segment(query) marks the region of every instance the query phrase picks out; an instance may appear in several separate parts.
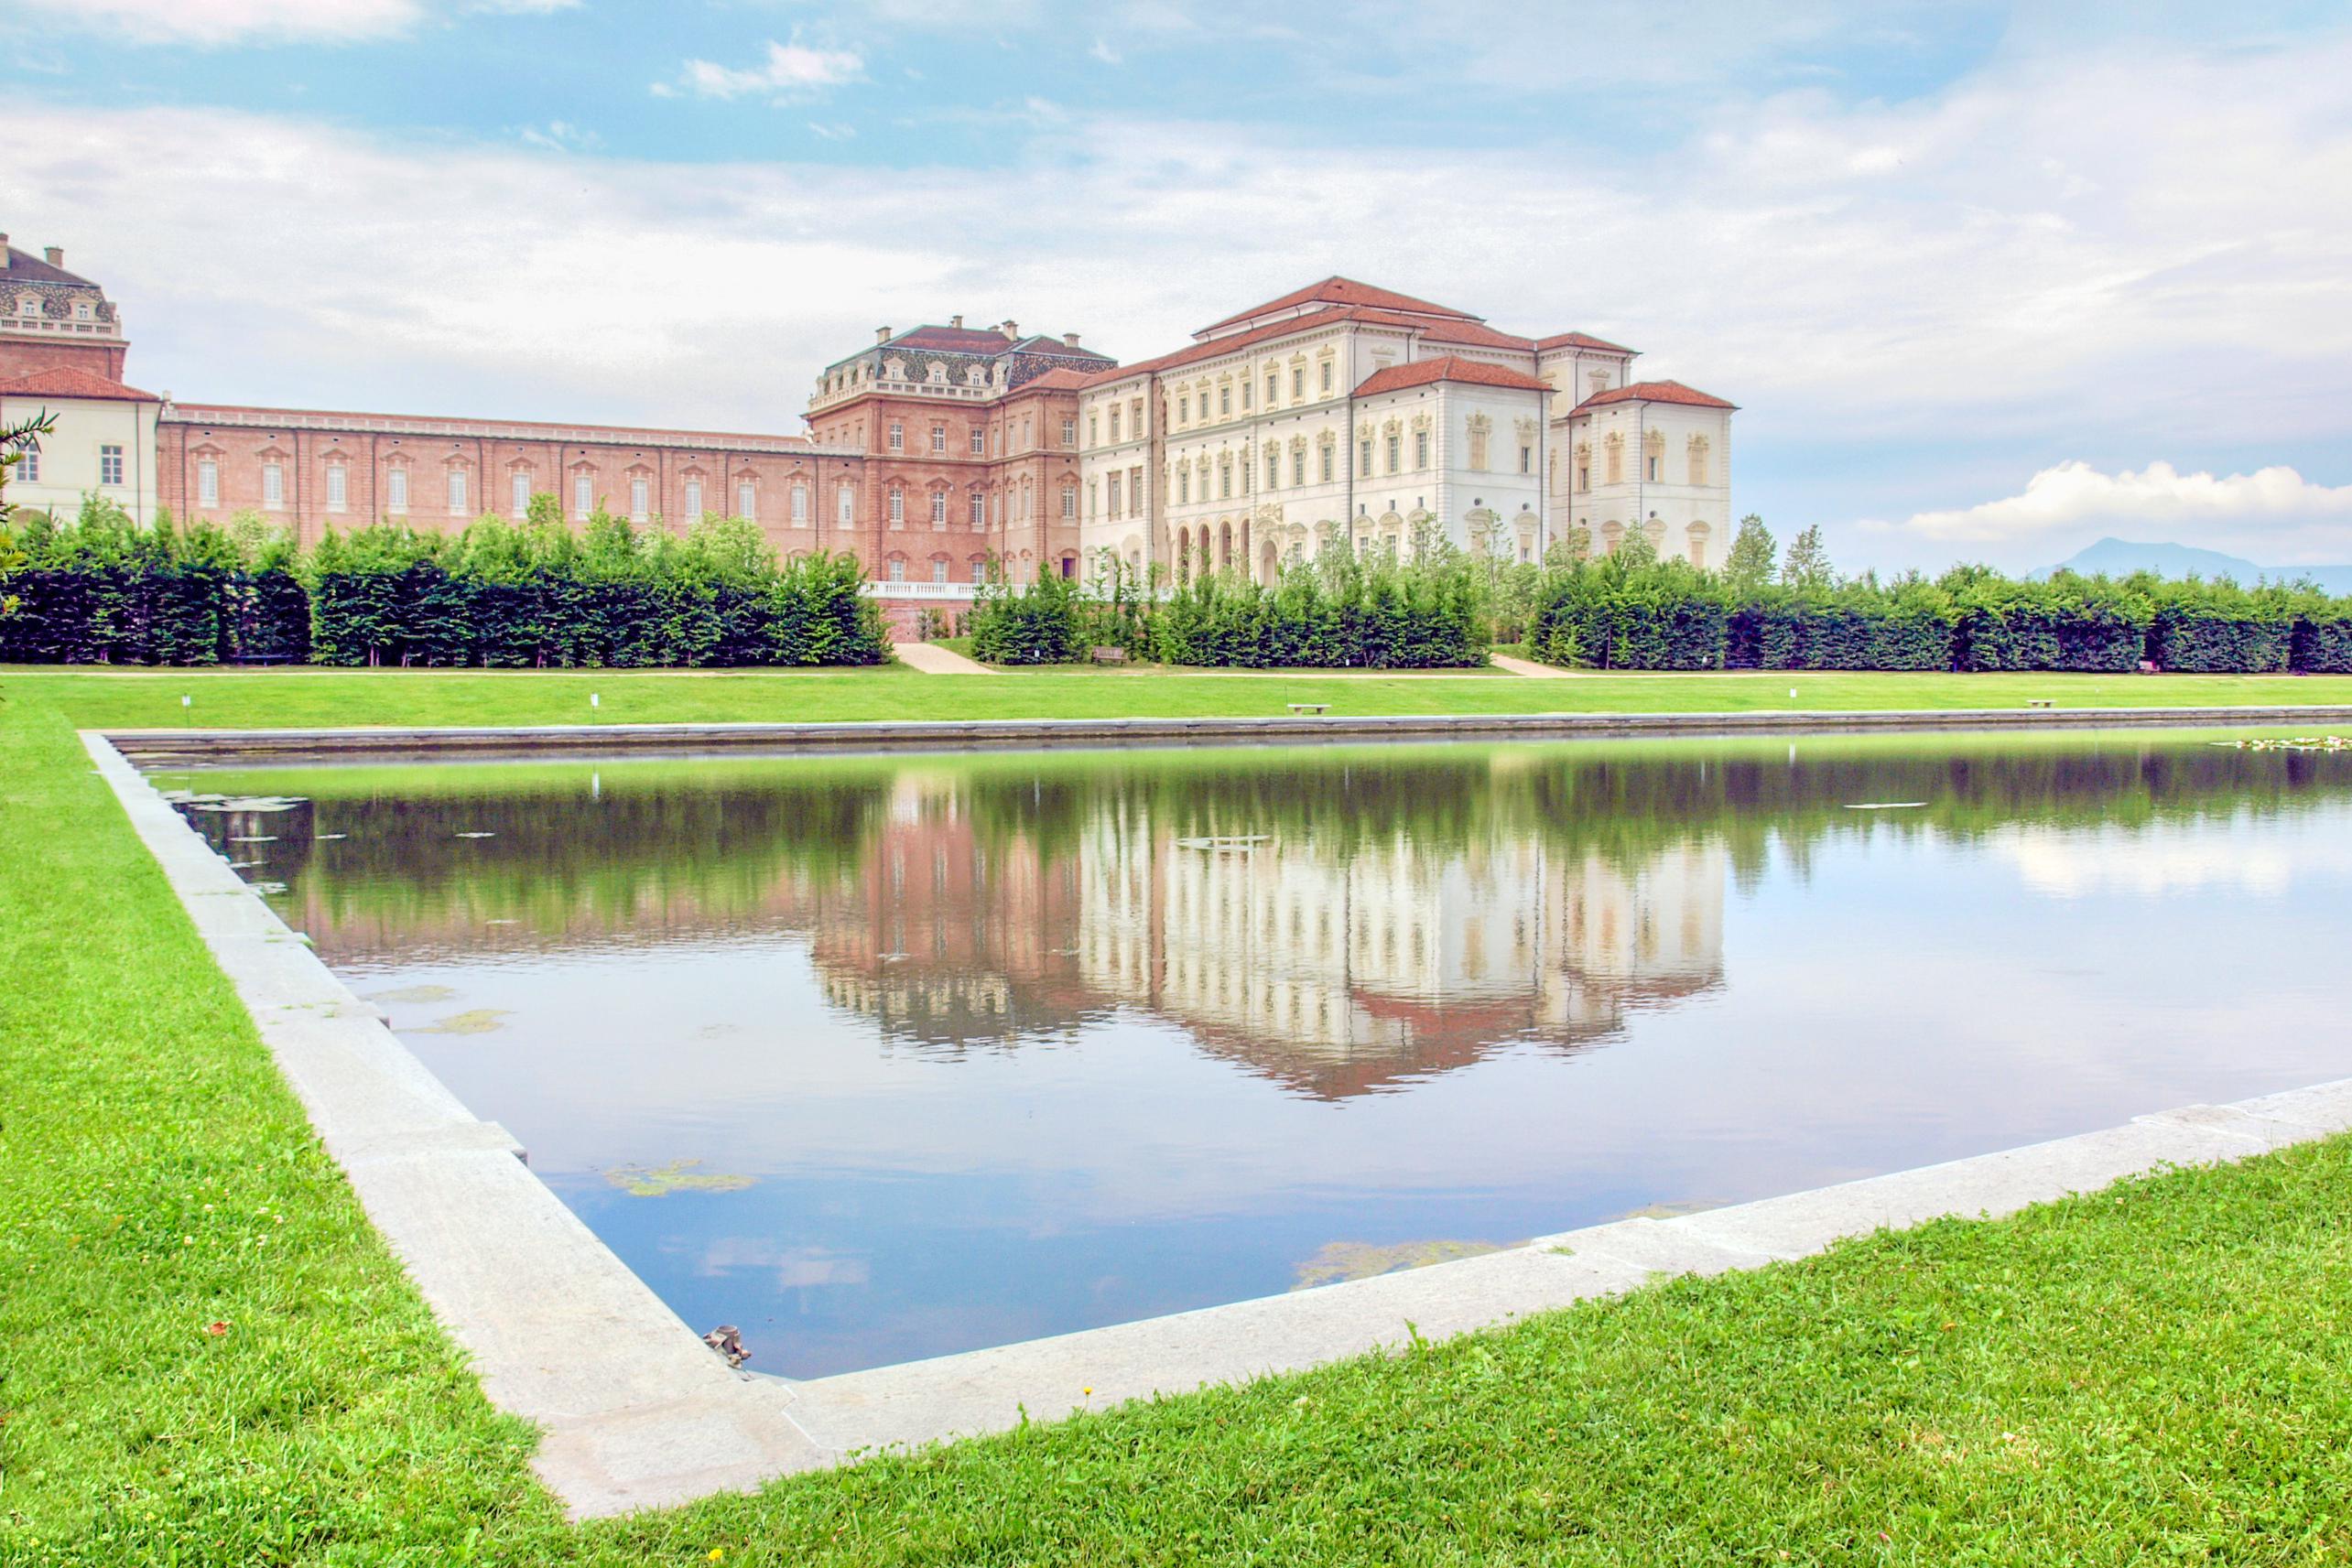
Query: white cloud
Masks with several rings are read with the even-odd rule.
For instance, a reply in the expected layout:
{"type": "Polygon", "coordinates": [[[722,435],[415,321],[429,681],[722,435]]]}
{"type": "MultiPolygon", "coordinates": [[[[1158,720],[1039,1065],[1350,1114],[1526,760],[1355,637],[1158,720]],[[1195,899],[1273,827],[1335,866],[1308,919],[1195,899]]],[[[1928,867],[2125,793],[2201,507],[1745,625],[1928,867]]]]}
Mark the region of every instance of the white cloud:
{"type": "Polygon", "coordinates": [[[862,78],[863,60],[853,51],[806,47],[796,40],[789,44],[769,40],[764,62],[751,68],[731,68],[698,59],[686,61],[677,83],[699,96],[729,100],[746,95],[767,95],[779,102],[799,99],[862,78]]]}
{"type": "Polygon", "coordinates": [[[1120,51],[1106,39],[1096,38],[1088,51],[1090,57],[1102,63],[1115,66],[1122,63],[1122,57],[1120,51]]]}
{"type": "Polygon", "coordinates": [[[2141,470],[2106,473],[2078,460],[2035,472],[2021,493],[1962,509],[1922,512],[1898,526],[1932,539],[1959,541],[2003,541],[2043,536],[2097,524],[2136,524],[2141,537],[2168,538],[2185,526],[2209,536],[2216,529],[2233,535],[2275,531],[2279,526],[2317,523],[2343,524],[2340,533],[2352,534],[2352,485],[2332,487],[2309,481],[2291,467],[2267,467],[2250,474],[2179,473],[2170,463],[2155,462],[2141,470]]]}
{"type": "Polygon", "coordinates": [[[547,15],[578,6],[581,0],[464,0],[437,5],[429,0],[22,0],[27,6],[83,28],[111,32],[146,44],[180,44],[213,47],[258,42],[365,42],[406,34],[437,10],[513,15],[547,15]]]}
{"type": "Polygon", "coordinates": [[[229,44],[255,40],[368,40],[405,33],[422,18],[426,8],[421,0],[22,0],[27,6],[76,26],[121,34],[141,43],[229,44]]]}
{"type": "MultiPolygon", "coordinates": [[[[1485,312],[1517,331],[1580,328],[1649,350],[1641,373],[1678,378],[1742,403],[1743,454],[1796,439],[1879,453],[1954,439],[2093,452],[2184,430],[2210,446],[2160,448],[2186,467],[2215,453],[2352,438],[2352,205],[2318,198],[2352,186],[2352,137],[2336,85],[2352,74],[2352,42],[2319,40],[2290,52],[2088,52],[1994,65],[1931,99],[1848,106],[1810,92],[1709,112],[1688,134],[1616,158],[1460,145],[1383,146],[1351,135],[1002,105],[986,179],[959,167],[570,159],[559,177],[526,148],[391,143],[313,121],[136,107],[97,117],[13,96],[0,106],[0,143],[16,148],[9,226],[58,234],[124,301],[135,340],[133,378],[195,396],[367,402],[462,412],[623,416],[789,429],[804,380],[887,319],[1013,317],[1133,358],[1165,351],[1238,306],[1336,270],[1485,312]],[[261,250],[211,244],[222,211],[320,213],[261,250]],[[447,211],[497,215],[452,234],[447,211]]],[[[857,55],[794,42],[757,65],[673,89],[786,96],[862,72],[857,55]]],[[[2059,486],[2119,501],[2123,474],[2059,486]]],[[[1949,538],[1923,524],[1885,540],[1949,538]]],[[[1849,508],[1900,517],[1915,503],[1849,508]]],[[[1997,494],[2008,478],[1946,493],[1997,494]]]]}
{"type": "Polygon", "coordinates": [[[594,132],[560,119],[548,121],[544,126],[525,126],[517,132],[518,138],[527,145],[553,151],[589,151],[602,146],[602,138],[594,132]]]}

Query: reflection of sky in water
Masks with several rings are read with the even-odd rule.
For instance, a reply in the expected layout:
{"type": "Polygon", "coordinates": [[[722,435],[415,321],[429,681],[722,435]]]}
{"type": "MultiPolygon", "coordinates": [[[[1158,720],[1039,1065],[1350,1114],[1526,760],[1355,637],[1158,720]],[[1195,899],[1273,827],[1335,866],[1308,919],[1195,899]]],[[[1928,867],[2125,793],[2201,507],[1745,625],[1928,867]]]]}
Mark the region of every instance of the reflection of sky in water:
{"type": "MultiPolygon", "coordinates": [[[[873,779],[855,854],[811,869],[679,827],[675,846],[638,817],[613,849],[662,866],[659,876],[546,899],[521,824],[546,815],[590,863],[610,804],[634,790],[694,791],[696,769],[678,765],[534,795],[500,851],[446,851],[520,776],[477,767],[478,793],[362,788],[368,769],[239,777],[317,799],[300,832],[414,841],[415,850],[340,871],[338,841],[317,846],[279,900],[362,994],[384,996],[402,1035],[468,1104],[520,1136],[537,1172],[696,1327],[740,1323],[762,1369],[814,1376],[1284,1290],[1328,1242],[1509,1241],[1649,1206],[1733,1201],[2100,1126],[2171,1104],[2239,1097],[2345,1074],[2333,914],[2352,886],[2352,761],[2279,792],[2273,760],[2229,757],[2129,823],[2099,820],[2100,781],[2078,779],[1946,825],[1937,812],[1980,797],[1978,778],[1821,764],[1820,790],[1647,817],[1629,838],[1588,773],[1603,748],[1443,752],[1450,790],[1470,757],[1495,781],[1364,838],[1335,833],[1311,806],[1247,851],[1186,847],[1259,759],[1238,752],[1154,795],[1037,792],[1013,832],[990,826],[982,787],[938,757],[873,779]],[[684,1161],[686,1171],[755,1177],[745,1190],[630,1196],[603,1173],[684,1161]],[[1588,822],[1506,782],[1557,760],[1588,822]],[[1931,800],[1907,821],[1833,819],[1851,798],[1931,800]],[[2233,810],[2227,767],[2248,767],[2267,808],[2233,810]],[[502,1025],[482,1033],[425,1033],[438,1020],[489,1012],[502,1025]]],[[[724,774],[724,821],[824,763],[779,762],[724,774]]],[[[1713,754],[1697,742],[1639,775],[1646,795],[1669,795],[1713,754]]],[[[1372,789],[1411,795],[1411,763],[1392,760],[1372,789]]]]}

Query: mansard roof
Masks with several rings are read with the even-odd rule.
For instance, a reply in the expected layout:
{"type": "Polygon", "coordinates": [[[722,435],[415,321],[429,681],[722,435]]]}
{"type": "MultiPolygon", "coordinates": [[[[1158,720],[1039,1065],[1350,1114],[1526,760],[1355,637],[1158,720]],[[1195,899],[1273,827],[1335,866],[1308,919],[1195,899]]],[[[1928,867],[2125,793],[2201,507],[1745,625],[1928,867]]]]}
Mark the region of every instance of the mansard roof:
{"type": "Polygon", "coordinates": [[[1014,341],[997,330],[925,325],[891,336],[883,346],[991,357],[1011,350],[1014,341]]]}
{"type": "Polygon", "coordinates": [[[1361,307],[1471,321],[1483,319],[1465,312],[1336,275],[1237,313],[1199,330],[1196,338],[1269,313],[1310,305],[1361,307]]]}
{"type": "Polygon", "coordinates": [[[1578,331],[1569,331],[1536,341],[1534,346],[1541,352],[1565,348],[1574,348],[1632,355],[1640,351],[1578,331]]]}
{"type": "Polygon", "coordinates": [[[1503,366],[1453,355],[1444,355],[1377,370],[1354,389],[1354,396],[1368,396],[1441,382],[1452,382],[1541,393],[1552,391],[1549,384],[1527,373],[1503,366]]]}
{"type": "Polygon", "coordinates": [[[1727,410],[1736,410],[1737,405],[1671,380],[1662,380],[1631,384],[1598,394],[1579,404],[1574,412],[1585,413],[1599,406],[1635,402],[1659,403],[1727,410]]]}
{"type": "Polygon", "coordinates": [[[7,266],[0,277],[10,282],[44,282],[94,287],[99,287],[87,279],[50,264],[41,257],[10,245],[5,247],[7,266]]]}
{"type": "Polygon", "coordinates": [[[1015,340],[996,329],[970,329],[952,326],[925,325],[892,336],[882,346],[920,351],[951,353],[987,358],[1014,352],[1099,361],[1111,358],[1096,351],[1076,347],[1060,338],[1044,334],[1033,334],[1015,340]]]}
{"type": "Polygon", "coordinates": [[[81,368],[62,366],[43,369],[0,382],[0,397],[47,397],[160,403],[157,396],[81,368]]]}

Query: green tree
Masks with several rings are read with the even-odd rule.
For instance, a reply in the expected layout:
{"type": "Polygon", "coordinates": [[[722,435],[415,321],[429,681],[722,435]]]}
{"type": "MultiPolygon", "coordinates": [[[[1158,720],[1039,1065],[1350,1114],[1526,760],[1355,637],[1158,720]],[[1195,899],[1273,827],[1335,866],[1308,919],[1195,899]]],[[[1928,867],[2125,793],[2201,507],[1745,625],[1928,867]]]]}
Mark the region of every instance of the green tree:
{"type": "Polygon", "coordinates": [[[0,616],[14,613],[19,600],[6,589],[10,579],[26,565],[26,556],[16,545],[9,523],[12,510],[5,496],[7,476],[39,437],[54,429],[55,416],[45,412],[38,416],[11,427],[0,427],[0,616]]]}
{"type": "Polygon", "coordinates": [[[1815,524],[1802,531],[1788,546],[1782,569],[1782,583],[1795,589],[1825,589],[1834,585],[1834,574],[1819,525],[1815,524]]]}
{"type": "Polygon", "coordinates": [[[1770,583],[1773,579],[1778,543],[1759,514],[1750,514],[1740,519],[1722,572],[1728,584],[1738,593],[1750,592],[1770,583]]]}

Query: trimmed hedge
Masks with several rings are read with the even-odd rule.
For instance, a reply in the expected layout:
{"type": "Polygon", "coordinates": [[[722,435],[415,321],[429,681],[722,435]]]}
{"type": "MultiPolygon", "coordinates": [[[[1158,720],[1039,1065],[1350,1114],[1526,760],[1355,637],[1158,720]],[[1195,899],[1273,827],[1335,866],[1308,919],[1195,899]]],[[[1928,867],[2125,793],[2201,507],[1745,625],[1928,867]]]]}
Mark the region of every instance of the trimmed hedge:
{"type": "Polygon", "coordinates": [[[710,517],[680,535],[636,533],[626,521],[598,514],[578,535],[551,515],[518,524],[487,517],[454,536],[383,524],[328,535],[306,556],[255,519],[229,531],[209,525],[139,527],[114,505],[92,501],[71,525],[34,515],[18,535],[27,566],[9,579],[19,610],[0,622],[0,660],[43,663],[205,664],[235,660],[305,660],[323,664],[516,667],[871,665],[889,657],[880,608],[861,594],[864,576],[852,556],[819,555],[781,565],[752,523],[710,517]]]}
{"type": "Polygon", "coordinates": [[[1082,660],[1094,646],[1120,646],[1135,657],[1195,667],[1324,667],[1416,668],[1476,666],[1485,664],[1488,633],[1479,581],[1468,559],[1440,546],[1414,562],[1360,561],[1342,546],[1311,565],[1293,562],[1271,588],[1234,572],[1203,575],[1158,600],[1109,559],[1088,592],[1070,580],[1045,577],[1018,590],[997,579],[983,590],[970,620],[975,657],[998,665],[1044,665],[1082,660]]]}
{"type": "Polygon", "coordinates": [[[2310,589],[2269,585],[2247,590],[2228,582],[2170,581],[2141,574],[2119,580],[2061,573],[2042,582],[2009,579],[1980,567],[1956,568],[1937,580],[1912,575],[1883,584],[1870,576],[1820,588],[1761,587],[1735,598],[1723,579],[1676,560],[1651,561],[1634,552],[1547,568],[1526,642],[1534,656],[1567,666],[1628,669],[1781,669],[2132,672],[2145,661],[2162,670],[2204,673],[2352,672],[2352,600],[2333,600],[2310,589]]]}

